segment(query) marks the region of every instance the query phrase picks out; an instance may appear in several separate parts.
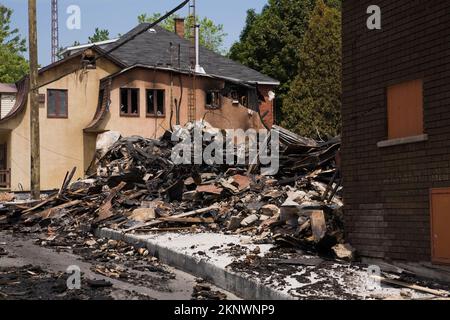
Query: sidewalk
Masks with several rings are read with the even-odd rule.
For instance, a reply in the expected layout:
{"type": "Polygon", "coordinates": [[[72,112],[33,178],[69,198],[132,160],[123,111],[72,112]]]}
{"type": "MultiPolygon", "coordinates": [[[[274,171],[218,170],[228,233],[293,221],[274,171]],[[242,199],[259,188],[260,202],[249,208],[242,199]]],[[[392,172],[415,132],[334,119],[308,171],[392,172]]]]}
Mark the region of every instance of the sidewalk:
{"type": "Polygon", "coordinates": [[[110,229],[99,229],[96,234],[98,236],[127,242],[138,247],[145,247],[162,262],[208,280],[221,288],[232,292],[245,299],[277,300],[284,299],[433,299],[435,296],[410,289],[398,288],[383,285],[373,290],[369,290],[373,283],[364,265],[349,264],[326,260],[304,254],[300,251],[291,249],[271,251],[272,245],[266,244],[259,245],[251,243],[251,237],[236,235],[228,235],[216,233],[163,233],[140,235],[126,234],[110,229]]]}

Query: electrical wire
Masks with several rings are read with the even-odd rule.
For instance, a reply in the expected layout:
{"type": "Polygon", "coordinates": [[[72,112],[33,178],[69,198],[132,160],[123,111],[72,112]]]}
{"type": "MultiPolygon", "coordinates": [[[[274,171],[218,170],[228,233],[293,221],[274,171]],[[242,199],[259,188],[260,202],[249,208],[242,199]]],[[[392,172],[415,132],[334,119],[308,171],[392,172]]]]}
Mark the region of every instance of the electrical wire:
{"type": "MultiPolygon", "coordinates": [[[[40,147],[45,150],[56,155],[63,157],[67,159],[78,161],[83,161],[80,159],[74,158],[60,153],[50,149],[46,147],[41,144],[40,147]]],[[[13,131],[13,133],[22,138],[28,142],[30,142],[31,141],[27,138],[18,133],[13,131]]]]}
{"type": "MultiPolygon", "coordinates": [[[[124,45],[133,40],[138,36],[142,34],[160,23],[184,7],[188,4],[190,0],[185,0],[173,9],[162,16],[154,22],[150,24],[135,34],[124,40],[118,43],[110,49],[102,52],[98,56],[94,58],[93,63],[102,58],[110,54],[124,45]]],[[[68,75],[83,68],[78,66],[73,70],[69,71],[51,80],[41,84],[36,87],[38,88],[30,88],[30,92],[31,91],[35,90],[52,83],[63,78],[68,75]]]]}

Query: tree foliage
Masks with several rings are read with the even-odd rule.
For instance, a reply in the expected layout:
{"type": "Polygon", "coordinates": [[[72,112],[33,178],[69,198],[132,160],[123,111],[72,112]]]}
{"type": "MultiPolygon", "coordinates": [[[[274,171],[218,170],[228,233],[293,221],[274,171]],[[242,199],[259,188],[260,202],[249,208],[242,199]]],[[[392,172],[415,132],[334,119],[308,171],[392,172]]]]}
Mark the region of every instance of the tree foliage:
{"type": "MultiPolygon", "coordinates": [[[[252,9],[248,11],[246,24],[240,36],[240,40],[231,47],[229,57],[280,81],[281,85],[277,90],[277,106],[282,106],[294,80],[300,72],[301,58],[300,54],[305,34],[309,27],[309,20],[318,0],[268,0],[267,4],[263,9],[261,13],[257,13],[252,9]]],[[[340,11],[342,0],[325,0],[325,4],[340,11]]]]}
{"type": "Polygon", "coordinates": [[[25,75],[26,75],[29,69],[27,61],[23,56],[27,49],[26,44],[26,40],[21,37],[18,29],[11,29],[11,17],[14,11],[0,4],[0,82],[11,83],[18,81],[25,75]]]}
{"type": "Polygon", "coordinates": [[[301,135],[312,136],[336,135],[340,133],[341,83],[341,66],[342,62],[341,49],[341,14],[338,9],[327,6],[322,0],[318,0],[310,19],[308,29],[303,39],[302,45],[299,51],[299,63],[298,67],[299,73],[294,80],[283,104],[283,121],[282,125],[293,130],[301,135]]]}
{"type": "Polygon", "coordinates": [[[253,10],[248,10],[246,25],[240,37],[240,41],[236,43],[231,47],[229,55],[232,59],[270,76],[280,81],[281,85],[278,93],[285,94],[288,90],[291,82],[298,73],[299,51],[304,34],[308,26],[308,21],[310,13],[314,7],[315,0],[269,0],[267,4],[259,15],[253,10]]]}
{"type": "MultiPolygon", "coordinates": [[[[224,40],[227,35],[224,31],[224,26],[221,24],[216,24],[210,19],[206,17],[202,17],[197,21],[200,26],[199,34],[200,32],[200,44],[205,47],[220,54],[224,54],[225,52],[223,48],[224,40]]],[[[163,28],[171,32],[175,32],[175,19],[179,16],[173,15],[168,18],[162,21],[159,25],[163,28]]],[[[154,22],[163,16],[159,13],[156,13],[150,16],[146,14],[141,14],[138,18],[139,23],[150,23],[154,22]]],[[[185,24],[186,25],[185,32],[185,38],[189,38],[191,29],[187,26],[193,25],[193,17],[191,16],[186,19],[185,24]]]]}
{"type": "Polygon", "coordinates": [[[109,30],[96,28],[94,34],[90,37],[88,38],[89,42],[90,43],[94,43],[103,41],[110,40],[110,35],[109,30]]]}

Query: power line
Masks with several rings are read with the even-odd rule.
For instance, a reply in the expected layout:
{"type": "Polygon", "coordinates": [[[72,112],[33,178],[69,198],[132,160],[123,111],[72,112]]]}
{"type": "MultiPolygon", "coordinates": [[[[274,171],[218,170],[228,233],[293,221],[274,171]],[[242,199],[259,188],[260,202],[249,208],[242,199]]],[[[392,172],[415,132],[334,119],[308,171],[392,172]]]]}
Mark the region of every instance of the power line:
{"type": "MultiPolygon", "coordinates": [[[[42,145],[40,147],[45,150],[56,155],[63,157],[67,159],[79,161],[83,161],[80,159],[74,158],[57,152],[50,149],[42,145]]],[[[22,138],[28,142],[30,142],[30,140],[24,136],[16,132],[13,132],[13,133],[22,138]]]]}
{"type": "MultiPolygon", "coordinates": [[[[133,40],[138,36],[142,34],[160,23],[184,7],[188,4],[190,0],[185,0],[173,9],[164,15],[135,34],[126,39],[122,41],[119,40],[117,44],[110,49],[101,53],[96,57],[94,58],[93,63],[111,53],[124,45],[133,40]]],[[[36,87],[40,88],[63,78],[68,75],[72,74],[72,73],[82,69],[81,65],[74,68],[74,69],[64,73],[61,75],[51,80],[41,84],[36,87]]],[[[29,88],[32,90],[37,88],[29,88]]]]}

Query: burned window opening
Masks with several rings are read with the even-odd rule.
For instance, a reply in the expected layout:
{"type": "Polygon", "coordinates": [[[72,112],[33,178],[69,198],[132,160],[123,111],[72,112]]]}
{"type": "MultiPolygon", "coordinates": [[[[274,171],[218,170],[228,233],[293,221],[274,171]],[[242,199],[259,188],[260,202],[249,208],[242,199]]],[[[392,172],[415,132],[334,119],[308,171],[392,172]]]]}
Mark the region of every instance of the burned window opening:
{"type": "Polygon", "coordinates": [[[248,85],[243,85],[245,84],[240,85],[232,83],[225,83],[225,87],[222,91],[222,96],[226,97],[232,100],[232,104],[239,104],[252,110],[257,111],[259,106],[259,102],[257,90],[256,88],[248,85]]]}
{"type": "Polygon", "coordinates": [[[131,116],[138,117],[139,115],[139,89],[123,88],[120,91],[120,102],[121,100],[120,110],[121,116],[131,116]]]}
{"type": "Polygon", "coordinates": [[[147,112],[147,116],[154,117],[164,117],[165,115],[165,90],[148,89],[146,92],[147,112]]]}
{"type": "Polygon", "coordinates": [[[221,93],[217,90],[206,91],[206,107],[212,109],[217,109],[221,107],[220,94],[221,93]]]}
{"type": "Polygon", "coordinates": [[[82,65],[88,69],[96,69],[96,57],[94,51],[93,51],[90,49],[84,52],[82,56],[82,62],[81,60],[82,65]]]}

